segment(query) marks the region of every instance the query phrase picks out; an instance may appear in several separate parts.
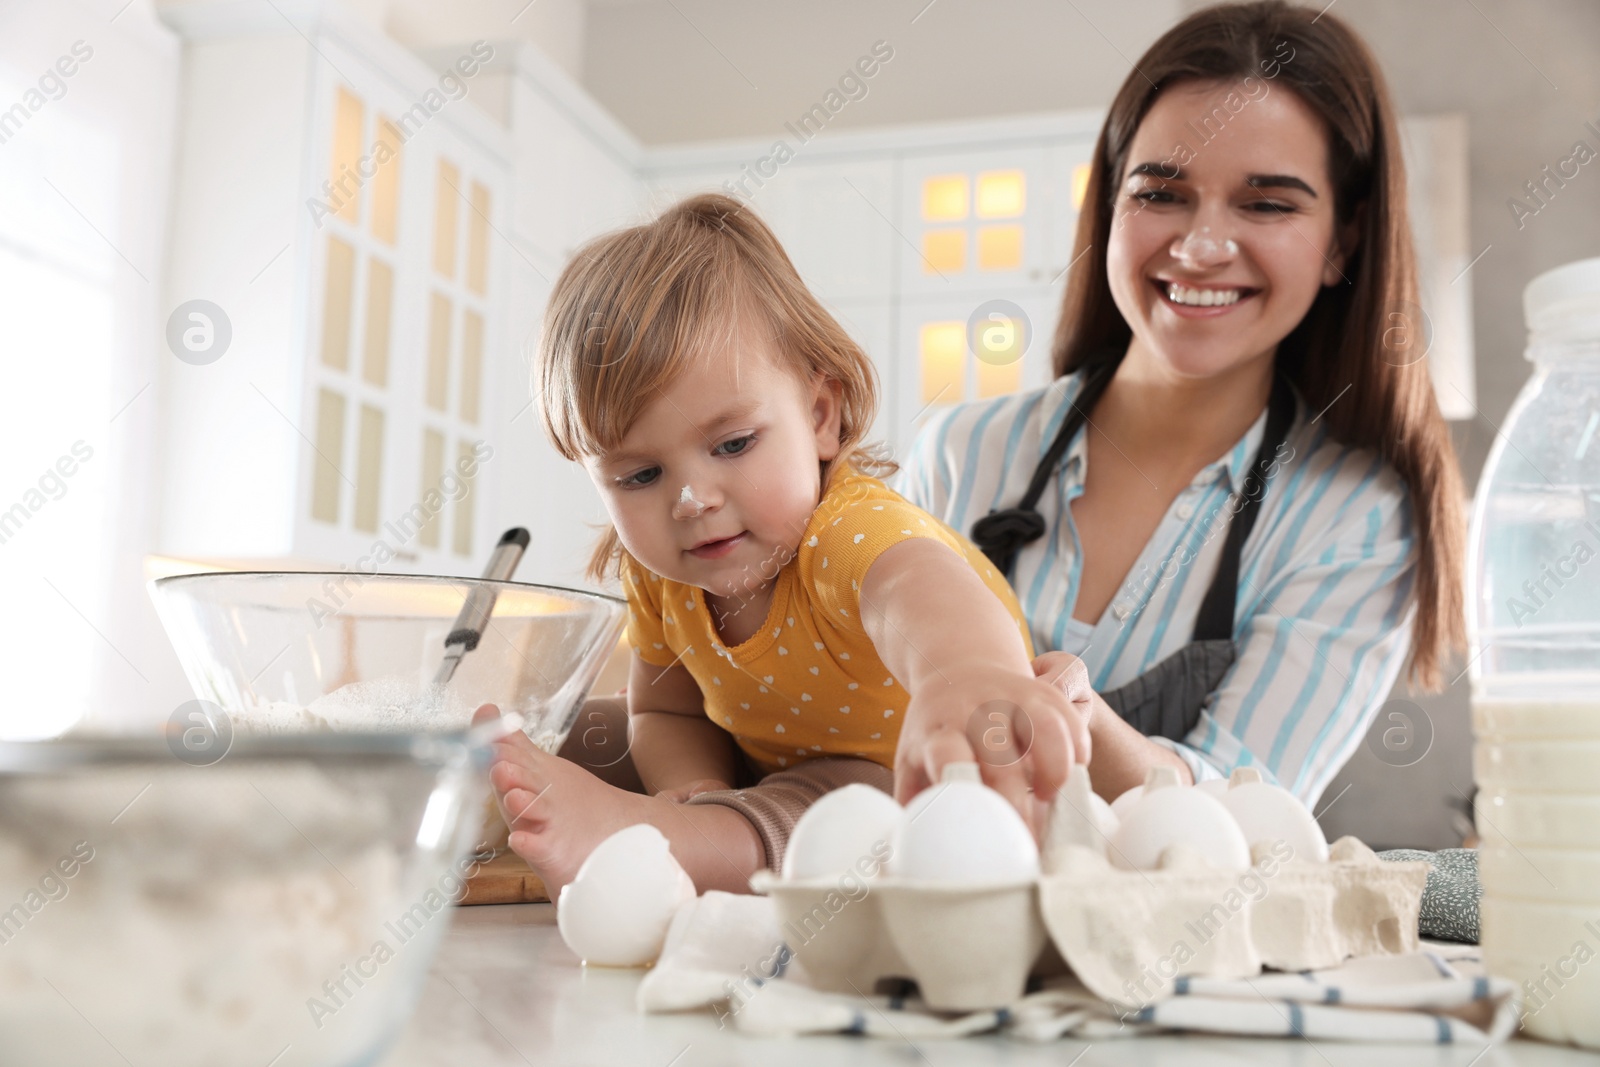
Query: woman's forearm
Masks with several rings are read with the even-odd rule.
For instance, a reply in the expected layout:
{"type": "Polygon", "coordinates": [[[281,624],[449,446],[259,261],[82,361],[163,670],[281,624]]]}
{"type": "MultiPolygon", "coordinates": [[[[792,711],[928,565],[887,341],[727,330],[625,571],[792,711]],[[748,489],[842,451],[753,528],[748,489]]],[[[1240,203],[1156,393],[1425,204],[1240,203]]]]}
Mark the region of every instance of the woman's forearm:
{"type": "Polygon", "coordinates": [[[1094,710],[1090,718],[1092,756],[1089,765],[1091,783],[1095,791],[1106,800],[1113,800],[1128,789],[1142,784],[1149,768],[1156,766],[1172,766],[1178,769],[1181,784],[1192,784],[1192,773],[1183,759],[1170,750],[1154,743],[1118,715],[1098,694],[1093,694],[1094,710]]]}
{"type": "Polygon", "coordinates": [[[733,786],[737,773],[737,752],[731,736],[703,715],[687,715],[673,712],[646,711],[633,713],[631,757],[646,791],[653,794],[701,780],[714,780],[733,786]]]}

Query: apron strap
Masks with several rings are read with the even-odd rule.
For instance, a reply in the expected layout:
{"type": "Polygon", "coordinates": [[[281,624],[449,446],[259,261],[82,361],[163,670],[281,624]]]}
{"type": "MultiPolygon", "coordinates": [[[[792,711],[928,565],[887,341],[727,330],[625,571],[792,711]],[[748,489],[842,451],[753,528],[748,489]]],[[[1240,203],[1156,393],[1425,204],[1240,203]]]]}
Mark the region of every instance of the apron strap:
{"type": "Polygon", "coordinates": [[[1197,616],[1192,640],[1233,640],[1233,634],[1242,548],[1254,524],[1277,451],[1286,438],[1295,409],[1292,391],[1283,375],[1274,375],[1264,432],[1253,464],[1246,476],[1239,497],[1241,501],[1230,523],[1220,560],[1197,616]]]}
{"type": "Polygon", "coordinates": [[[1026,545],[1036,540],[1046,532],[1048,524],[1035,507],[1044,489],[1077,432],[1109,384],[1120,362],[1119,353],[1094,360],[1085,366],[1083,384],[1049,447],[1036,466],[1025,492],[1016,506],[995,510],[973,523],[970,537],[1009,582],[1016,555],[1026,545]]]}

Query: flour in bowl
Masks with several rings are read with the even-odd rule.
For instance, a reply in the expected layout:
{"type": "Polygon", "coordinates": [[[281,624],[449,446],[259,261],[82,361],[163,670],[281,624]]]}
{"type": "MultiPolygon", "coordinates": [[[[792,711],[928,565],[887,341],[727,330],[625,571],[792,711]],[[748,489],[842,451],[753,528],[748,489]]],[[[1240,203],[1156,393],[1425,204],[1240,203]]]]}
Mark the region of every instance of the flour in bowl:
{"type": "Polygon", "coordinates": [[[13,923],[0,950],[0,1063],[83,1065],[127,1062],[168,1067],[332,1067],[365,1061],[403,1026],[449,915],[451,840],[425,850],[416,844],[423,806],[442,793],[476,812],[482,786],[453,781],[436,791],[437,771],[400,758],[315,761],[230,758],[206,769],[151,761],[97,767],[69,774],[0,778],[0,901],[15,901],[79,841],[93,851],[61,898],[13,923]]]}

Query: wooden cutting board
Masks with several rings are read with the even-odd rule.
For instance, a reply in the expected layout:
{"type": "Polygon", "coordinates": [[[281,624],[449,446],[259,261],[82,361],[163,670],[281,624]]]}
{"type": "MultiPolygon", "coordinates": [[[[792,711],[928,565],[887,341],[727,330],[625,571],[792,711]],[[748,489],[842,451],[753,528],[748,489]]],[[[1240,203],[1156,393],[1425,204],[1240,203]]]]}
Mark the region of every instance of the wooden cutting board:
{"type": "Polygon", "coordinates": [[[480,865],[475,873],[466,879],[466,892],[458,904],[462,906],[475,905],[546,902],[550,899],[543,883],[521,858],[507,848],[497,852],[494,858],[480,865]]]}

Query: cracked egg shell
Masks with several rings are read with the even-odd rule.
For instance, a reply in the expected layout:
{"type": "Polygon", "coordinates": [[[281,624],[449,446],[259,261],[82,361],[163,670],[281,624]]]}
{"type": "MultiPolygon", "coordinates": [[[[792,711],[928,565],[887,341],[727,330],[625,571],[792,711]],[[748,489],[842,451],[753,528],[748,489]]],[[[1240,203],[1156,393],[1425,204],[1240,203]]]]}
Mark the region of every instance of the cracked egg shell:
{"type": "Polygon", "coordinates": [[[638,824],[613,833],[594,848],[571,883],[562,888],[557,901],[557,927],[566,945],[588,965],[635,967],[651,964],[660,954],[671,922],[680,905],[696,897],[693,882],[672,855],[668,841],[655,826],[638,824]]]}

